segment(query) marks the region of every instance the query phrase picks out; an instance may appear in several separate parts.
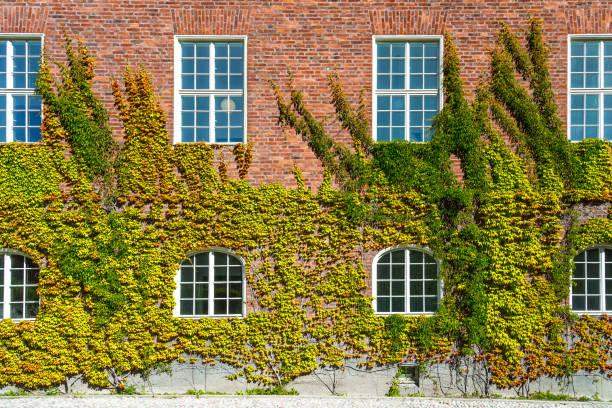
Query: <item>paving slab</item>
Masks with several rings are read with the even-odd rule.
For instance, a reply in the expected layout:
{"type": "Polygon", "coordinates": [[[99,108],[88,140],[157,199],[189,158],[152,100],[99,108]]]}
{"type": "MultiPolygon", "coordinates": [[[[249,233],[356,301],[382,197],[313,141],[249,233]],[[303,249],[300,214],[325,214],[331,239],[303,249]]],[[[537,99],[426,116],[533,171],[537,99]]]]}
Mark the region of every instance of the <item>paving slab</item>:
{"type": "Polygon", "coordinates": [[[197,408],[201,407],[212,408],[375,408],[379,407],[390,408],[538,408],[567,408],[590,407],[595,408],[612,407],[612,403],[608,402],[535,401],[492,399],[410,398],[379,398],[282,396],[143,396],[121,396],[104,395],[100,396],[69,397],[63,396],[23,397],[0,397],[0,408],[104,408],[108,407],[127,408],[197,408]]]}

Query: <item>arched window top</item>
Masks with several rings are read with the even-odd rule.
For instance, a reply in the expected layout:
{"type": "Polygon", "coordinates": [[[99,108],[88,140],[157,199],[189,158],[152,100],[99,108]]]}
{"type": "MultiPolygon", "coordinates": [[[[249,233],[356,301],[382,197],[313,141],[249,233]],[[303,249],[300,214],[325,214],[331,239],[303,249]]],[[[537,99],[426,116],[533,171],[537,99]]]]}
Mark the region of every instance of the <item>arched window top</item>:
{"type": "Polygon", "coordinates": [[[222,248],[193,254],[181,263],[177,276],[177,287],[175,295],[176,300],[175,315],[183,317],[232,316],[243,316],[244,302],[244,262],[230,251],[222,248]]]}
{"type": "Polygon", "coordinates": [[[433,313],[437,311],[441,291],[439,279],[439,264],[428,250],[419,248],[393,248],[381,252],[375,257],[373,267],[373,288],[374,306],[377,313],[391,314],[396,313],[414,313],[419,314],[433,313]]]}
{"type": "Polygon", "coordinates": [[[7,249],[0,249],[0,313],[2,318],[9,318],[17,320],[34,319],[38,313],[39,307],[39,298],[37,289],[39,281],[39,268],[30,257],[18,251],[7,249]]]}
{"type": "Polygon", "coordinates": [[[591,248],[581,252],[575,257],[570,292],[570,301],[572,309],[578,313],[593,314],[607,313],[612,311],[612,246],[601,246],[591,248]]]}

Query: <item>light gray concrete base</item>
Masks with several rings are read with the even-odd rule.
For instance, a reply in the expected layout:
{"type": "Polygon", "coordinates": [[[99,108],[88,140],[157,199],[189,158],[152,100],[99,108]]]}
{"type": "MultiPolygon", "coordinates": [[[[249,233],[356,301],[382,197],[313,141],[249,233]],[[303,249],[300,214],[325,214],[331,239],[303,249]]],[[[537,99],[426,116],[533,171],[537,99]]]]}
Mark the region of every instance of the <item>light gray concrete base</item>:
{"type": "MultiPolygon", "coordinates": [[[[258,387],[241,379],[233,381],[228,380],[227,376],[233,373],[233,368],[222,365],[209,365],[182,363],[173,363],[164,370],[152,373],[148,378],[134,376],[127,378],[127,384],[133,386],[138,393],[156,396],[167,394],[177,395],[189,393],[213,393],[234,394],[258,387]]],[[[297,379],[286,386],[287,389],[295,389],[301,396],[319,396],[384,397],[388,393],[397,371],[395,367],[373,369],[368,371],[359,368],[354,362],[341,370],[324,370],[297,379]]],[[[473,382],[466,387],[447,366],[442,365],[432,367],[419,376],[420,382],[419,386],[400,386],[400,392],[402,396],[444,397],[482,395],[482,390],[477,390],[473,382]]],[[[575,375],[567,384],[561,384],[553,379],[544,378],[530,384],[529,392],[548,392],[568,395],[575,398],[586,397],[607,401],[612,401],[612,382],[600,375],[575,375]]],[[[104,394],[110,392],[92,390],[78,380],[70,381],[69,394],[78,395],[104,394]]],[[[489,395],[514,398],[520,395],[514,390],[498,390],[494,389],[489,390],[489,395]]],[[[62,394],[66,391],[64,387],[60,387],[62,394]]],[[[10,390],[10,386],[0,392],[10,390]]]]}

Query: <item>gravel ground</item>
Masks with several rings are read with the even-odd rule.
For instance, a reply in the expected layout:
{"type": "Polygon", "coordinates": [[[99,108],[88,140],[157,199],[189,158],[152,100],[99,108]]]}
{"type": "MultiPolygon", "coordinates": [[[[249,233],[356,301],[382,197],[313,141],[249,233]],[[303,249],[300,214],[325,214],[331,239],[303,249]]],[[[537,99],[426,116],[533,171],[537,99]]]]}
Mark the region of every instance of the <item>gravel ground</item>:
{"type": "Polygon", "coordinates": [[[178,407],[237,408],[361,408],[380,407],[423,408],[427,407],[440,408],[554,408],[563,407],[567,408],[588,407],[598,408],[612,407],[612,403],[600,402],[568,402],[501,400],[437,399],[429,398],[374,398],[320,397],[252,396],[245,397],[229,396],[203,396],[199,398],[186,396],[167,397],[163,396],[154,397],[144,396],[88,396],[84,397],[0,397],[0,407],[41,408],[91,408],[106,407],[129,408],[169,408],[178,407]]]}

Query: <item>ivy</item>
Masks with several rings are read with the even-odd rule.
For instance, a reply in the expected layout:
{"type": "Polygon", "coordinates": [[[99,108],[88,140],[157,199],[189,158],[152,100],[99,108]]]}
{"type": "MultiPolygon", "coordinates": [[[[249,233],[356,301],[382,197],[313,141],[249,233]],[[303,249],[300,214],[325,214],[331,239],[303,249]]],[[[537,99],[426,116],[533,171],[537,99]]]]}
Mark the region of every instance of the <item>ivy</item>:
{"type": "Polygon", "coordinates": [[[458,55],[450,35],[445,35],[444,107],[435,120],[433,140],[426,144],[372,142],[364,92],[353,105],[336,74],[329,75],[330,99],[340,129],[349,135],[350,145],[337,142],[328,131],[330,124],[310,111],[305,96],[290,81],[286,96],[278,84],[273,84],[280,125],[291,129],[307,143],[324,167],[324,180],[315,192],[307,188],[299,168],[294,168],[296,189],[274,184],[251,185],[246,181],[252,160],[252,145],[236,145],[228,157],[222,147],[198,143],[170,145],[166,119],[146,70],[129,70],[111,85],[125,140],[121,148],[112,142],[107,113],[92,91],[93,59],[85,48],[67,43],[66,60],[54,75],[45,57],[37,87],[44,101],[43,143],[35,145],[8,144],[0,147],[0,246],[26,252],[40,267],[41,310],[35,322],[0,321],[0,384],[32,389],[53,387],[79,375],[91,387],[125,391],[128,375],[146,375],[172,361],[229,365],[233,370],[230,376],[276,390],[318,369],[342,369],[349,360],[360,360],[365,368],[416,360],[422,365],[442,363],[460,372],[469,366],[483,370],[483,393],[492,387],[523,389],[540,377],[566,378],[581,370],[609,374],[611,325],[609,318],[576,317],[565,306],[575,254],[587,248],[612,242],[610,216],[580,222],[571,212],[580,205],[610,205],[610,143],[592,140],[570,145],[562,131],[553,96],[540,21],[530,22],[525,45],[504,25],[491,56],[491,70],[472,102],[464,94],[458,55]],[[364,255],[399,245],[428,247],[440,261],[445,296],[435,316],[375,316],[368,295],[364,255]],[[189,253],[221,247],[231,249],[244,259],[250,312],[243,318],[190,320],[173,317],[175,276],[179,264],[189,253]],[[461,163],[461,180],[451,169],[455,158],[461,163]],[[517,78],[517,73],[530,83],[527,89],[517,78]]]}

